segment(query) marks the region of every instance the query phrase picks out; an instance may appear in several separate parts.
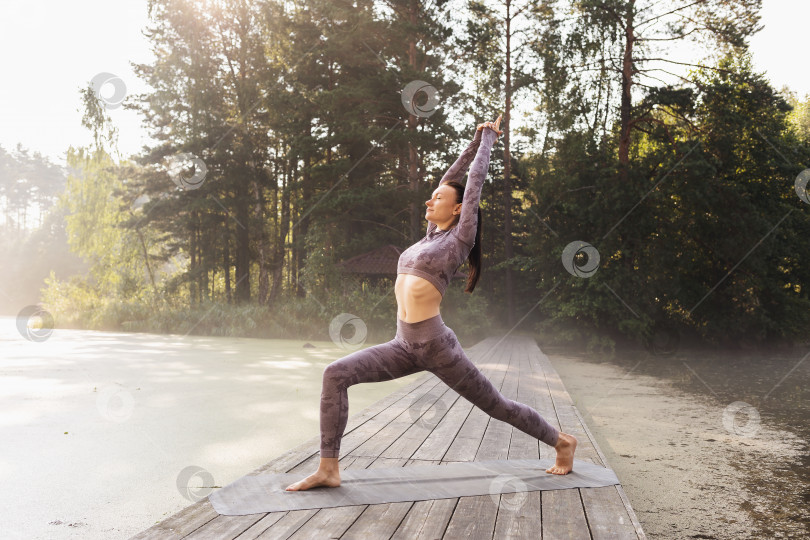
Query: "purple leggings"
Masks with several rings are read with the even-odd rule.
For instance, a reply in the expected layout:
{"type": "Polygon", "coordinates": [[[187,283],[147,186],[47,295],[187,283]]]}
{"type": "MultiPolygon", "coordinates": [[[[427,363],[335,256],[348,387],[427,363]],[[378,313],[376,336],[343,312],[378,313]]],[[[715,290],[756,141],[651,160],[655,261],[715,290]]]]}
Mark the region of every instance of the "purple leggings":
{"type": "Polygon", "coordinates": [[[492,417],[507,423],[553,447],[557,443],[559,431],[529,406],[504,397],[466,356],[453,330],[445,325],[440,315],[411,324],[397,318],[397,334],[391,341],[356,351],[329,364],[324,370],[320,409],[320,427],[321,431],[320,458],[339,458],[340,443],[348,420],[348,387],[360,383],[387,381],[425,370],[430,371],[456,392],[492,417]]]}

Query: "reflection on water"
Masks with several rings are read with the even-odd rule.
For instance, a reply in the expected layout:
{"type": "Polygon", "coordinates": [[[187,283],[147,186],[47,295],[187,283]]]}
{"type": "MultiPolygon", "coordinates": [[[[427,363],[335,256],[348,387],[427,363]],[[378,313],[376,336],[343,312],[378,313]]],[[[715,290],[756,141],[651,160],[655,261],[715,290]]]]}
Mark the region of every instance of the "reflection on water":
{"type": "Polygon", "coordinates": [[[609,359],[543,347],[589,426],[608,459],[619,476],[644,529],[651,538],[810,538],[810,459],[807,446],[810,439],[810,352],[764,354],[747,352],[679,351],[669,356],[654,356],[645,351],[619,352],[609,359]]]}

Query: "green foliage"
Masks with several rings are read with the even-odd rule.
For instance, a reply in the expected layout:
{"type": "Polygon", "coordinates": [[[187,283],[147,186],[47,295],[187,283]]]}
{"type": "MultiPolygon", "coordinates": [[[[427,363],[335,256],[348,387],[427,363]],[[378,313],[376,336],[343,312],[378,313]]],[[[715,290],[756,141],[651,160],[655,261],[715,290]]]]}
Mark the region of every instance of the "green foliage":
{"type": "Polygon", "coordinates": [[[89,262],[91,277],[100,296],[114,295],[124,298],[136,295],[146,285],[139,262],[138,241],[135,233],[118,227],[124,218],[120,210],[122,203],[113,193],[120,187],[121,178],[116,175],[115,164],[105,152],[100,150],[90,154],[82,149],[77,151],[71,148],[68,153],[68,166],[74,172],[68,176],[66,189],[60,198],[60,205],[66,213],[66,228],[69,243],[73,251],[89,262]]]}
{"type": "MultiPolygon", "coordinates": [[[[783,93],[793,110],[788,115],[788,122],[796,137],[805,146],[810,145],[810,94],[806,94],[801,101],[796,94],[788,89],[783,89],[783,93]]],[[[798,150],[793,149],[793,154],[798,150]]]]}
{"type": "Polygon", "coordinates": [[[570,134],[561,140],[548,164],[533,165],[538,171],[534,199],[548,202],[533,214],[546,221],[554,234],[545,232],[529,239],[530,252],[538,254],[528,267],[553,269],[545,274],[554,282],[561,281],[554,297],[543,304],[548,317],[540,328],[554,335],[553,341],[597,340],[587,346],[597,349],[611,346],[605,340],[627,338],[640,341],[657,322],[666,321],[686,334],[694,333],[706,341],[731,345],[743,342],[767,342],[802,339],[797,326],[810,322],[810,302],[805,285],[810,276],[798,261],[810,259],[807,245],[808,221],[791,184],[802,163],[810,163],[810,151],[796,156],[796,164],[787,164],[776,149],[796,148],[787,127],[788,106],[761,76],[753,73],[748,57],[730,54],[720,61],[718,71],[704,70],[695,74],[703,91],[693,106],[685,99],[689,94],[657,91],[648,96],[649,113],[656,114],[660,106],[678,109],[678,115],[658,116],[660,123],[649,122],[652,129],[634,135],[634,167],[629,171],[627,184],[617,183],[616,164],[611,146],[595,149],[570,134]],[[575,277],[560,269],[562,248],[572,240],[584,240],[596,246],[601,258],[597,273],[588,278],[575,277]]]}
{"type": "MultiPolygon", "coordinates": [[[[438,173],[455,158],[452,148],[493,111],[502,111],[507,64],[514,92],[536,104],[537,122],[514,122],[513,132],[527,136],[534,147],[511,155],[514,253],[508,256],[504,244],[506,187],[500,173],[505,164],[495,152],[483,196],[485,265],[475,293],[463,294],[463,279],[452,282],[442,303],[443,318],[466,341],[505,332],[505,268],[512,268],[517,317],[529,314],[518,330],[536,329],[542,344],[579,344],[594,354],[609,355],[624,343],[641,341],[662,322],[710,343],[803,339],[810,314],[807,204],[798,200],[792,187],[797,174],[810,163],[809,101],[778,93],[753,69],[742,45],[757,21],[758,0],[658,3],[621,0],[525,1],[532,32],[507,61],[500,37],[503,15],[487,2],[469,3],[469,23],[454,12],[449,25],[420,10],[417,24],[395,10],[382,19],[368,2],[353,5],[314,0],[298,11],[273,3],[178,4],[171,0],[150,0],[155,63],[135,68],[153,90],[127,102],[141,112],[158,143],[131,162],[116,164],[101,146],[115,142],[115,128],[89,88],[82,91],[84,125],[94,131],[94,150],[69,150],[65,191],[47,223],[64,222],[65,241],[90,267],[82,278],[66,264],[47,279],[41,296],[61,326],[187,334],[328,339],[329,323],[344,312],[364,320],[371,340],[390,339],[396,322],[393,278],[376,280],[339,272],[338,262],[388,242],[404,247],[417,240],[424,223],[418,212],[438,173]],[[657,75],[646,57],[655,49],[637,25],[636,48],[627,49],[637,69],[625,82],[620,67],[628,23],[659,14],[675,23],[657,26],[664,38],[682,39],[692,31],[708,34],[723,56],[690,74],[686,86],[649,86],[657,75]],[[571,276],[560,263],[564,247],[575,240],[590,242],[600,253],[599,271],[587,278],[571,276]],[[405,83],[426,80],[438,90],[442,106],[428,118],[407,113],[400,98],[405,83]],[[187,151],[205,163],[208,175],[196,190],[177,187],[165,159],[187,151]],[[641,96],[621,116],[619,109],[623,81],[641,96]],[[630,133],[629,166],[619,162],[619,132],[630,133]],[[462,76],[475,84],[473,96],[463,92],[462,76]],[[460,27],[467,35],[452,39],[460,27]]],[[[8,215],[24,213],[30,197],[46,192],[62,176],[36,160],[0,152],[0,190],[8,215]]],[[[26,270],[39,281],[47,264],[25,265],[16,261],[3,269],[4,282],[22,283],[26,270]]],[[[2,245],[10,254],[43,252],[56,243],[34,237],[2,245]]]]}

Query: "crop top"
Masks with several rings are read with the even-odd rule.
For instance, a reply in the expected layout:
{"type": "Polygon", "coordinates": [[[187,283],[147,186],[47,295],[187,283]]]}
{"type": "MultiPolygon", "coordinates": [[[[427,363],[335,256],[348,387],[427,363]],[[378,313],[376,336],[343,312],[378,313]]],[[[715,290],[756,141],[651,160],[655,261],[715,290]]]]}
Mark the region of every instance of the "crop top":
{"type": "Polygon", "coordinates": [[[439,182],[439,186],[448,181],[459,181],[472,161],[464,192],[460,216],[456,225],[446,230],[439,229],[435,223],[429,223],[425,237],[402,252],[398,260],[397,273],[412,274],[423,278],[433,284],[443,296],[452,277],[467,258],[474,245],[478,222],[478,209],[483,183],[489,166],[491,149],[497,137],[496,132],[488,126],[476,131],[473,140],[448,170],[439,182]]]}

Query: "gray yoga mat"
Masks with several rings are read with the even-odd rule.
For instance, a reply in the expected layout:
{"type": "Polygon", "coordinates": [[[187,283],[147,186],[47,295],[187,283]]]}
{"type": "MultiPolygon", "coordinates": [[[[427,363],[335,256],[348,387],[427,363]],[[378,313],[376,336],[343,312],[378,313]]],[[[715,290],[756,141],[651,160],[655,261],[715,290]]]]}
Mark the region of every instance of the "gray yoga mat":
{"type": "Polygon", "coordinates": [[[613,470],[575,458],[572,471],[563,476],[544,472],[556,461],[552,458],[543,459],[501,460],[454,463],[443,465],[421,465],[401,467],[348,469],[340,471],[341,483],[339,487],[317,487],[302,491],[284,491],[287,486],[306,477],[309,473],[285,473],[244,476],[207,496],[214,509],[221,515],[243,515],[281,511],[452,498],[467,496],[588,487],[601,487],[620,483],[613,470]]]}

